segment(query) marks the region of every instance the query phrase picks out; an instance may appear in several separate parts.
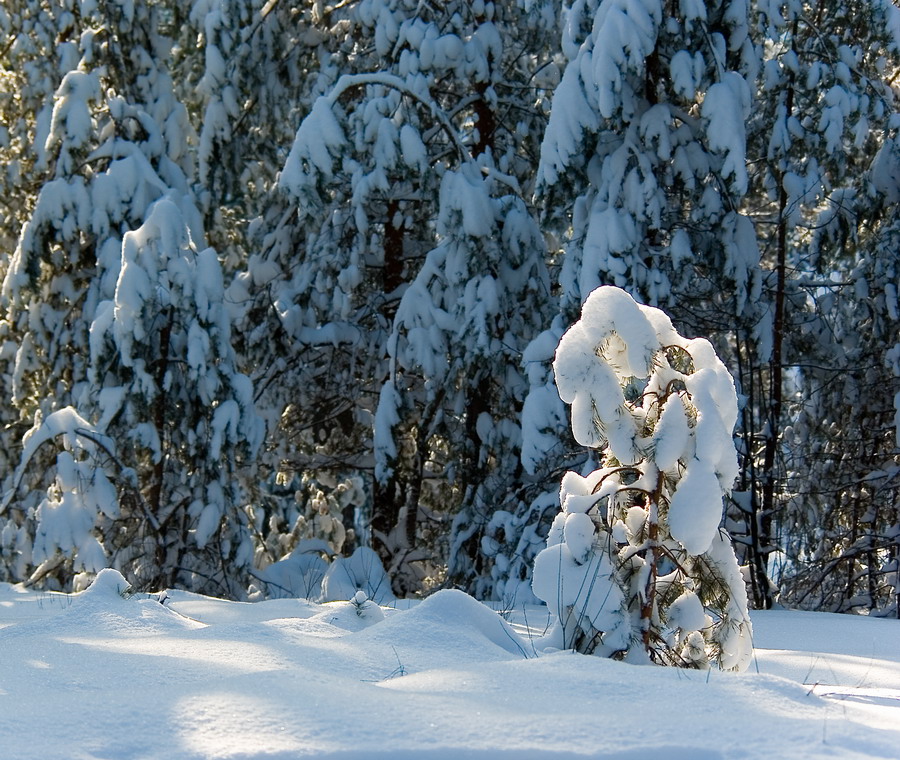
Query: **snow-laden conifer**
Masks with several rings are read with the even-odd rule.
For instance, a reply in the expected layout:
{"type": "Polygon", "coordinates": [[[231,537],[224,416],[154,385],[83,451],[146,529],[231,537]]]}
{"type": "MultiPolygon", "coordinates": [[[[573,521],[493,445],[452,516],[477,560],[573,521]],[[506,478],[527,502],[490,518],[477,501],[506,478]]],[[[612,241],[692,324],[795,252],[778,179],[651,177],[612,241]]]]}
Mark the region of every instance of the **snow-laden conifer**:
{"type": "Polygon", "coordinates": [[[167,193],[149,208],[143,224],[123,237],[120,269],[113,298],[100,304],[91,328],[90,379],[94,392],[81,403],[107,422],[104,432],[117,442],[122,462],[134,472],[148,511],[156,518],[156,525],[137,527],[128,562],[120,560],[143,584],[203,588],[234,596],[243,594],[239,579],[251,563],[253,552],[238,476],[239,461],[252,458],[262,443],[262,426],[255,414],[251,381],[236,370],[229,315],[224,303],[224,283],[216,251],[196,245],[188,221],[198,213],[188,199],[167,193]],[[143,553],[153,544],[153,554],[143,553]]]}
{"type": "MultiPolygon", "coordinates": [[[[536,186],[545,229],[557,241],[559,296],[556,316],[525,354],[531,386],[523,411],[523,467],[552,478],[563,468],[577,466],[577,453],[553,395],[551,362],[555,345],[591,291],[599,285],[619,285],[644,303],[663,306],[707,333],[710,324],[756,322],[760,290],[759,251],[753,222],[742,202],[748,190],[744,123],[750,112],[756,51],[749,37],[751,25],[746,4],[739,2],[665,4],[656,0],[583,0],[566,9],[560,42],[568,64],[553,95],[550,119],[543,139],[536,186]]],[[[525,525],[544,518],[529,501],[517,513],[525,525]]]]}
{"type": "Polygon", "coordinates": [[[3,549],[19,556],[19,579],[65,588],[79,569],[97,571],[102,563],[115,564],[141,586],[181,584],[237,596],[233,578],[250,558],[245,522],[233,512],[238,505],[234,460],[259,444],[250,382],[236,371],[221,270],[216,252],[204,245],[202,223],[189,191],[192,131],[166,66],[171,43],[159,33],[159,7],[102,2],[82,4],[78,13],[64,14],[66,43],[61,44],[59,76],[36,167],[47,173],[5,272],[1,292],[9,339],[5,353],[22,442],[42,440],[41,447],[26,447],[14,477],[5,484],[3,549]],[[80,420],[71,446],[62,429],[47,436],[48,425],[69,408],[80,420]]]}
{"type": "Polygon", "coordinates": [[[737,459],[731,436],[738,412],[733,380],[707,340],[682,338],[661,310],[639,305],[621,289],[601,286],[586,299],[580,319],[562,336],[553,365],[561,399],[571,405],[572,429],[578,442],[597,451],[601,466],[586,475],[570,472],[563,477],[560,492],[561,512],[555,517],[545,548],[534,561],[533,592],[548,604],[556,626],[549,641],[557,646],[635,661],[702,667],[712,662],[725,669],[744,669],[753,651],[746,591],[727,533],[722,529],[723,499],[737,475],[737,459]]]}
{"type": "Polygon", "coordinates": [[[537,191],[546,201],[547,216],[566,237],[566,254],[559,279],[572,315],[596,285],[608,283],[623,287],[650,303],[677,304],[682,293],[691,289],[691,271],[718,256],[721,269],[737,285],[738,309],[747,301],[758,256],[752,232],[741,214],[740,201],[749,186],[745,160],[745,121],[750,114],[751,92],[746,78],[754,73],[746,5],[742,2],[664,4],[658,0],[593,0],[571,6],[563,33],[563,48],[570,60],[554,95],[550,120],[542,145],[537,191]]]}
{"type": "Polygon", "coordinates": [[[900,313],[897,297],[900,280],[900,229],[896,207],[900,185],[900,154],[895,138],[889,138],[875,154],[869,171],[860,177],[850,176],[844,196],[846,205],[837,213],[826,205],[812,244],[833,271],[830,277],[810,277],[809,315],[803,332],[806,353],[821,358],[804,369],[783,441],[794,497],[787,502],[785,521],[792,529],[784,532],[783,600],[803,607],[897,616],[900,545],[898,502],[900,471],[897,379],[900,375],[900,313]]]}
{"type": "MultiPolygon", "coordinates": [[[[480,535],[509,490],[514,489],[521,435],[517,417],[527,383],[516,367],[527,342],[537,331],[546,309],[549,285],[541,256],[544,246],[537,226],[520,197],[503,180],[484,175],[478,163],[470,162],[458,171],[444,174],[438,231],[442,242],[427,254],[422,268],[401,299],[388,344],[392,386],[404,390],[382,395],[376,419],[397,420],[390,428],[375,430],[380,437],[375,453],[380,477],[390,478],[392,468],[409,467],[396,452],[404,446],[401,430],[415,441],[414,478],[423,479],[434,467],[442,467],[459,494],[461,505],[453,518],[448,569],[452,576],[485,594],[493,582],[480,576],[475,566],[481,549],[480,535]]],[[[409,546],[409,534],[399,530],[389,539],[400,547],[409,546]]],[[[414,520],[415,500],[407,502],[407,520],[414,520]]]]}
{"type": "Polygon", "coordinates": [[[296,5],[255,0],[200,0],[172,9],[178,43],[173,64],[179,73],[178,94],[192,112],[197,129],[197,160],[198,200],[210,241],[224,260],[227,273],[247,267],[248,250],[258,226],[247,222],[265,216],[270,207],[271,192],[300,119],[306,114],[322,80],[333,81],[333,67],[326,64],[332,50],[343,41],[341,30],[332,30],[325,9],[315,3],[296,5]]]}
{"type": "MultiPolygon", "coordinates": [[[[504,283],[503,254],[493,250],[479,266],[477,247],[483,239],[493,248],[488,230],[530,250],[511,250],[510,273],[528,259],[540,262],[541,237],[523,226],[530,162],[545,115],[532,107],[532,75],[547,63],[544,39],[554,20],[547,3],[509,4],[452,2],[435,6],[404,0],[368,0],[324,9],[317,22],[335,31],[315,85],[322,93],[299,126],[279,180],[280,195],[266,217],[262,246],[232,289],[235,301],[265,305],[265,322],[255,307],[247,309],[248,329],[283,347],[266,365],[273,381],[260,383],[273,418],[287,433],[278,444],[282,482],[317,468],[329,468],[336,479],[365,474],[370,495],[364,526],[388,564],[413,559],[391,536],[408,535],[402,544],[415,545],[420,516],[455,511],[462,493],[454,473],[480,467],[491,458],[479,453],[478,418],[465,398],[482,398],[488,406],[505,393],[506,378],[483,367],[461,388],[439,389],[441,366],[454,366],[445,383],[456,383],[469,344],[446,325],[436,328],[433,347],[406,362],[410,374],[398,379],[387,359],[389,336],[406,328],[394,325],[402,297],[409,308],[434,311],[427,302],[403,295],[411,289],[440,305],[443,272],[416,280],[420,269],[443,269],[431,262],[441,245],[440,220],[457,211],[455,192],[471,185],[483,222],[454,256],[449,274],[454,299],[469,286],[465,330],[482,330],[482,341],[495,341],[506,333],[514,352],[522,347],[511,316],[509,326],[488,299],[479,327],[476,302],[491,295],[490,278],[500,295],[520,289],[520,282],[504,283]],[[448,467],[439,501],[428,494],[437,480],[422,466],[443,447],[440,460],[467,462],[462,468],[448,467]],[[430,416],[454,432],[436,444],[435,431],[420,422],[430,416]],[[510,228],[500,235],[497,203],[509,208],[510,228]],[[444,398],[436,407],[429,399],[435,391],[444,398]],[[451,406],[453,420],[446,417],[442,405],[451,406]],[[376,449],[375,477],[371,478],[371,463],[376,449]],[[526,51],[525,41],[538,41],[526,51]]],[[[408,584],[431,569],[406,572],[408,584]]],[[[516,470],[514,457],[502,469],[516,470]]],[[[512,395],[521,400],[521,383],[512,395]]],[[[468,543],[476,551],[478,536],[468,543]]]]}
{"type": "MultiPolygon", "coordinates": [[[[810,578],[829,579],[828,599],[839,608],[883,605],[887,597],[877,589],[882,559],[867,547],[883,545],[873,524],[881,521],[884,494],[892,491],[891,478],[875,477],[870,487],[858,485],[890,463],[892,442],[877,379],[894,342],[890,334],[889,296],[893,253],[884,245],[891,223],[880,194],[896,192],[883,171],[890,165],[890,142],[897,124],[891,79],[897,67],[897,9],[881,0],[843,0],[826,12],[802,2],[760,3],[758,105],[747,125],[748,155],[760,156],[751,173],[751,192],[759,201],[758,239],[763,252],[765,301],[759,322],[747,335],[742,382],[746,394],[755,400],[746,411],[748,482],[746,493],[753,550],[750,565],[755,577],[763,576],[776,546],[787,558],[782,579],[789,599],[809,601],[810,578]]],[[[754,583],[756,604],[770,606],[774,598],[766,584],[754,583]]]]}

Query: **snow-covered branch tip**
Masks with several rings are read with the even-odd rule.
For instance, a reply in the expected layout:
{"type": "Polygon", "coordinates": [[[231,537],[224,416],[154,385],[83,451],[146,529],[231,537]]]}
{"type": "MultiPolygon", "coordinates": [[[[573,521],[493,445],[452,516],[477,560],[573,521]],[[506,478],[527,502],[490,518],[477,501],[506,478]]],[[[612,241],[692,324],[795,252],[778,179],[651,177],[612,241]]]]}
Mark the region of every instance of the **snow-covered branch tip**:
{"type": "Polygon", "coordinates": [[[36,423],[23,437],[23,450],[19,464],[15,471],[11,487],[5,494],[0,506],[0,515],[4,512],[12,500],[22,480],[23,475],[35,453],[44,443],[61,435],[64,436],[63,445],[68,451],[80,446],[79,439],[85,439],[109,452],[113,443],[100,433],[72,407],[70,406],[53,412],[45,419],[36,423]]]}
{"type": "MultiPolygon", "coordinates": [[[[474,159],[442,109],[429,95],[413,90],[402,77],[382,72],[361,74],[342,75],[327,96],[327,101],[331,107],[348,91],[368,85],[380,85],[397,91],[426,107],[445,133],[453,145],[461,162],[465,164],[473,163],[474,159]]],[[[519,182],[515,177],[498,171],[494,167],[479,166],[480,171],[491,178],[506,185],[517,194],[521,194],[519,182]]]]}

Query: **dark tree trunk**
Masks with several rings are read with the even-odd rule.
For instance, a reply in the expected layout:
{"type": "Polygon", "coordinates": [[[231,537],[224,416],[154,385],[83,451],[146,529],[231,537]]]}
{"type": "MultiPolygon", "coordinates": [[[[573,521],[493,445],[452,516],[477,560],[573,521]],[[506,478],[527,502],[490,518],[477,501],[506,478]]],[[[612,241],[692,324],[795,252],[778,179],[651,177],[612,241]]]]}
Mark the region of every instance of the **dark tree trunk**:
{"type": "Polygon", "coordinates": [[[403,494],[403,483],[395,472],[385,483],[379,482],[378,478],[373,478],[373,500],[370,526],[372,533],[372,547],[379,555],[386,567],[390,565],[392,551],[388,537],[399,520],[400,510],[404,503],[403,494]]]}
{"type": "Polygon", "coordinates": [[[173,308],[169,307],[165,314],[165,321],[161,329],[159,339],[159,355],[155,364],[154,378],[158,394],[154,403],[154,423],[161,448],[159,461],[154,464],[151,476],[147,502],[149,511],[160,521],[159,534],[155,537],[157,546],[156,567],[157,577],[153,579],[153,583],[163,588],[174,586],[179,562],[169,555],[169,540],[166,534],[171,513],[164,509],[163,500],[165,491],[164,486],[165,476],[167,439],[166,408],[168,402],[166,388],[166,376],[169,370],[169,356],[174,317],[173,308]],[[164,516],[164,511],[169,512],[164,516]]]}
{"type": "Polygon", "coordinates": [[[388,296],[399,288],[404,282],[403,250],[406,231],[405,221],[402,216],[399,202],[393,199],[388,201],[384,226],[384,243],[383,247],[384,257],[382,277],[382,287],[384,295],[388,296]]]}
{"type": "MultiPolygon", "coordinates": [[[[772,352],[768,369],[768,398],[764,416],[762,479],[761,487],[762,495],[759,513],[755,515],[755,526],[758,533],[755,545],[759,554],[757,572],[765,573],[765,561],[771,551],[773,519],[777,509],[776,500],[778,478],[777,465],[778,452],[781,442],[781,432],[783,401],[784,341],[786,325],[785,316],[786,281],[788,240],[787,235],[787,216],[789,197],[785,188],[781,171],[775,171],[780,189],[779,199],[775,270],[775,284],[772,344],[772,352]]],[[[775,601],[767,583],[758,589],[758,606],[769,610],[775,601]]],[[[793,115],[794,99],[794,77],[791,73],[789,81],[785,105],[787,119],[793,115]]],[[[795,20],[794,29],[795,34],[797,25],[795,20]]]]}

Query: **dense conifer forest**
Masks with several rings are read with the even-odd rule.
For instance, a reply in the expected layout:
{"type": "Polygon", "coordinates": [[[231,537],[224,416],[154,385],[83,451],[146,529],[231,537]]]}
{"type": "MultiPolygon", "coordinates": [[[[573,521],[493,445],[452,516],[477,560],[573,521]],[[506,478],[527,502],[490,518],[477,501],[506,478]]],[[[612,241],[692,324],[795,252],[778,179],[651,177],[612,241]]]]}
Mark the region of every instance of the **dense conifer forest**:
{"type": "MultiPolygon", "coordinates": [[[[81,590],[105,567],[117,568],[138,591],[176,588],[234,599],[349,598],[338,569],[371,598],[412,596],[452,587],[513,607],[553,595],[549,557],[565,500],[613,471],[626,498],[607,532],[656,580],[665,563],[687,562],[664,547],[674,539],[709,572],[724,531],[731,536],[751,604],[900,617],[900,117],[894,95],[900,64],[900,11],[887,0],[446,0],[195,0],[7,0],[0,7],[0,483],[0,580],[45,590],[81,590]],[[590,295],[615,285],[629,318],[586,349],[571,336],[590,295]],[[583,356],[599,359],[626,411],[577,406],[583,356]],[[725,504],[702,529],[685,526],[674,484],[690,479],[725,504]],[[635,377],[662,377],[656,408],[624,449],[617,421],[635,414],[635,377]],[[653,325],[650,367],[629,366],[642,319],[653,325]],[[724,386],[698,379],[707,368],[724,386]],[[734,410],[722,401],[731,382],[734,410]]],[[[570,548],[585,540],[583,561],[612,565],[589,541],[604,519],[572,520],[570,548]]],[[[568,643],[590,650],[597,629],[586,625],[568,643]]],[[[737,593],[730,558],[715,583],[737,593]]],[[[636,606],[649,647],[653,612],[636,606]]],[[[693,614],[691,599],[670,613],[693,614]]]]}

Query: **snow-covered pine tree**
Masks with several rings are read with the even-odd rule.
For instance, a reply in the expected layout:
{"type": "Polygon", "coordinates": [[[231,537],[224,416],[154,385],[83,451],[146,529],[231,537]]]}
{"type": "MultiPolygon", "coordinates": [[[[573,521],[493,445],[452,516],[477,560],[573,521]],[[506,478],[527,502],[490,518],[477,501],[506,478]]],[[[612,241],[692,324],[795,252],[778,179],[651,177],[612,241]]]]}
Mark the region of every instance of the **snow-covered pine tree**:
{"type": "MultiPolygon", "coordinates": [[[[220,525],[214,517],[234,502],[231,464],[236,450],[254,440],[250,384],[234,370],[217,256],[202,245],[202,227],[188,192],[190,126],[165,67],[170,43],[158,34],[158,6],[85,2],[65,17],[75,48],[59,58],[67,64],[56,90],[41,160],[53,178],[42,186],[32,214],[23,228],[3,282],[3,305],[14,347],[12,399],[25,434],[23,458],[3,504],[18,530],[3,530],[3,550],[13,555],[24,580],[69,588],[75,570],[96,572],[105,564],[116,564],[142,587],[173,582],[234,595],[231,569],[222,569],[230,550],[205,567],[183,560],[188,531],[197,530],[193,547],[206,544],[220,525]]],[[[231,542],[235,552],[246,549],[243,540],[231,542]]]]}
{"type": "Polygon", "coordinates": [[[200,215],[189,200],[172,191],[150,205],[143,225],[123,236],[120,270],[113,298],[99,304],[91,329],[90,395],[79,404],[107,423],[100,429],[117,444],[119,460],[136,482],[141,510],[130,515],[130,541],[115,557],[116,564],[127,569],[142,587],[184,587],[234,598],[243,595],[253,551],[237,470],[241,461],[251,461],[262,442],[263,427],[255,413],[251,380],[237,371],[220,263],[213,248],[203,248],[191,228],[200,215]]]}
{"type": "Polygon", "coordinates": [[[529,80],[544,63],[541,46],[527,44],[543,35],[554,19],[543,2],[525,8],[456,2],[433,7],[407,0],[368,0],[332,9],[321,18],[340,33],[340,44],[329,48],[317,85],[323,92],[300,127],[279,182],[283,195],[266,217],[263,247],[239,282],[247,294],[263,294],[270,309],[268,319],[256,318],[253,329],[282,342],[261,384],[284,432],[277,455],[286,481],[296,473],[329,467],[337,481],[358,472],[372,484],[365,521],[384,557],[391,560],[386,538],[397,529],[410,492],[419,493],[422,481],[413,448],[413,421],[376,420],[376,405],[389,372],[385,349],[400,298],[436,244],[443,174],[469,164],[475,155],[491,153],[482,170],[517,186],[516,173],[527,177],[542,115],[530,99],[536,91],[529,80]],[[372,479],[373,427],[379,427],[378,437],[397,439],[403,462],[380,470],[385,477],[372,479]],[[500,40],[520,32],[518,47],[500,40]]]}
{"type": "Polygon", "coordinates": [[[527,111],[523,93],[537,94],[531,82],[541,65],[554,65],[548,54],[548,3],[514,8],[490,2],[447,8],[457,41],[466,63],[445,61],[443,75],[428,46],[429,38],[441,41],[428,27],[417,55],[458,92],[474,94],[455,103],[444,96],[441,102],[465,148],[448,167],[441,184],[436,229],[440,243],[426,255],[424,263],[400,301],[388,345],[392,365],[381,394],[375,422],[376,488],[394,491],[394,513],[383,527],[381,539],[395,569],[419,558],[416,533],[420,515],[452,515],[447,558],[448,580],[483,597],[495,594],[491,557],[484,555],[482,537],[492,518],[521,487],[519,414],[526,382],[520,369],[522,351],[544,321],[550,286],[542,257],[545,246],[522,198],[520,179],[528,179],[526,158],[539,125],[527,111]],[[449,488],[437,499],[428,495],[428,480],[437,477],[449,488]],[[530,41],[532,54],[523,60],[522,49],[530,41]]]}
{"type": "Polygon", "coordinates": [[[897,616],[898,603],[898,559],[900,555],[900,457],[898,453],[898,393],[892,392],[900,375],[897,289],[900,284],[900,235],[895,212],[888,207],[884,218],[869,203],[854,203],[844,208],[868,212],[859,216],[859,240],[849,244],[858,248],[852,269],[837,269],[822,287],[811,292],[815,310],[806,330],[820,362],[810,362],[799,377],[797,399],[790,409],[790,425],[785,431],[783,447],[789,454],[791,496],[782,519],[777,520],[780,550],[782,603],[810,609],[897,616]]]}
{"type": "MultiPolygon", "coordinates": [[[[555,398],[551,368],[554,347],[592,289],[601,284],[617,284],[645,303],[666,305],[678,322],[688,324],[691,331],[711,335],[721,350],[728,348],[734,324],[752,325],[758,318],[760,291],[759,251],[753,222],[743,201],[749,188],[745,160],[745,120],[749,115],[756,62],[747,7],[744,2],[664,3],[659,0],[581,0],[567,8],[561,46],[569,62],[553,98],[550,120],[542,145],[537,191],[545,228],[561,241],[558,315],[526,352],[531,387],[523,416],[525,468],[548,475],[576,462],[564,412],[555,398]]],[[[545,518],[546,495],[524,504],[514,521],[523,528],[545,518]]]]}
{"type": "Polygon", "coordinates": [[[541,154],[537,187],[549,226],[567,241],[560,279],[565,300],[562,312],[572,318],[588,294],[603,281],[623,287],[652,304],[679,304],[679,295],[701,287],[714,293],[719,283],[705,285],[696,279],[716,264],[735,285],[742,307],[750,297],[757,254],[749,221],[738,212],[748,184],[744,153],[745,121],[750,112],[750,90],[746,78],[754,74],[746,8],[743,2],[668,5],[656,0],[587,0],[574,4],[568,13],[562,44],[569,61],[553,99],[553,107],[541,154]]]}
{"type": "Polygon", "coordinates": [[[572,471],[563,477],[560,495],[562,510],[555,519],[544,551],[535,559],[533,592],[548,604],[555,624],[547,643],[597,655],[703,668],[714,662],[724,669],[744,669],[752,656],[752,641],[744,582],[727,534],[721,527],[724,497],[738,472],[732,433],[738,414],[734,381],[706,339],[682,339],[663,311],[638,304],[624,291],[610,286],[597,288],[585,301],[580,319],[562,337],[553,366],[562,399],[571,405],[573,434],[580,443],[598,451],[601,466],[584,477],[572,471]]]}
{"type": "MultiPolygon", "coordinates": [[[[74,44],[60,31],[67,26],[57,15],[67,15],[63,7],[45,7],[35,2],[11,0],[0,8],[0,34],[6,42],[0,50],[0,167],[0,249],[5,253],[0,259],[0,276],[4,275],[22,227],[33,209],[42,180],[46,178],[46,168],[36,170],[49,126],[53,94],[59,83],[60,58],[66,58],[74,44]]],[[[7,320],[0,318],[0,375],[3,425],[0,431],[0,472],[7,477],[15,468],[18,442],[30,423],[14,424],[15,414],[11,406],[14,363],[9,360],[17,348],[7,320]]],[[[24,571],[20,555],[12,555],[12,547],[20,544],[30,546],[29,539],[19,520],[0,514],[0,579],[14,581],[20,579],[24,571]]]]}
{"type": "Polygon", "coordinates": [[[783,448],[794,456],[788,461],[792,499],[787,503],[784,520],[791,530],[782,529],[786,566],[783,579],[783,599],[808,607],[879,614],[897,614],[897,494],[899,467],[897,438],[896,397],[887,390],[897,383],[897,290],[900,273],[896,204],[900,197],[900,156],[895,132],[900,125],[885,77],[898,66],[897,37],[885,39],[883,30],[898,30],[900,12],[895,8],[874,6],[870,23],[859,27],[872,30],[873,45],[853,50],[858,56],[850,82],[839,85],[848,98],[874,98],[878,108],[861,107],[850,116],[879,124],[879,130],[852,138],[852,133],[840,137],[844,159],[855,162],[844,171],[829,170],[829,189],[813,216],[810,233],[793,234],[795,249],[801,253],[808,314],[803,326],[805,363],[794,379],[797,391],[783,448]],[[860,172],[860,166],[874,154],[869,172],[860,172]]]}
{"type": "MultiPolygon", "coordinates": [[[[747,129],[751,192],[763,258],[766,307],[758,324],[738,338],[744,343],[742,389],[748,400],[744,414],[746,508],[751,517],[751,570],[763,578],[770,554],[777,548],[787,551],[791,575],[816,555],[831,556],[831,549],[821,545],[809,555],[809,547],[836,537],[819,533],[833,504],[847,500],[857,505],[849,511],[868,512],[844,484],[854,481],[826,450],[845,452],[865,470],[871,448],[869,409],[859,366],[882,366],[889,344],[875,348],[871,335],[861,340],[871,307],[858,268],[868,266],[858,238],[875,212],[865,185],[866,170],[885,136],[893,110],[889,77],[896,66],[896,42],[889,38],[896,10],[880,0],[849,0],[827,8],[798,0],[779,5],[758,4],[757,47],[761,55],[756,104],[747,129]],[[791,437],[781,436],[792,417],[791,437]]],[[[774,598],[767,585],[753,584],[757,605],[770,606],[774,598]]]]}
{"type": "MultiPolygon", "coordinates": [[[[198,125],[197,197],[211,244],[217,248],[230,284],[226,299],[236,324],[232,335],[241,368],[254,382],[258,410],[263,414],[269,434],[258,460],[260,469],[250,492],[249,514],[256,539],[254,563],[258,570],[291,555],[312,525],[325,525],[329,521],[312,517],[313,504],[332,503],[315,484],[332,481],[333,474],[285,468],[285,461],[294,460],[304,423],[289,431],[290,412],[309,390],[311,358],[282,325],[275,302],[292,274],[296,247],[305,230],[290,223],[296,205],[277,189],[278,176],[300,121],[308,114],[313,100],[336,76],[331,56],[354,40],[330,7],[314,2],[302,6],[256,0],[198,0],[184,14],[175,60],[182,77],[178,91],[198,125]]],[[[273,584],[257,586],[252,593],[287,593],[273,584]]],[[[327,531],[318,537],[329,543],[335,536],[327,531]]]]}
{"type": "Polygon", "coordinates": [[[252,239],[250,221],[265,216],[286,146],[290,145],[300,119],[308,113],[311,101],[333,48],[344,34],[328,25],[329,10],[314,2],[299,6],[261,0],[196,0],[188,10],[181,10],[176,2],[173,14],[182,16],[175,63],[179,71],[178,93],[198,124],[198,197],[209,237],[230,270],[244,271],[252,239]]]}
{"type": "Polygon", "coordinates": [[[381,394],[376,420],[376,477],[388,481],[394,467],[407,467],[408,489],[401,519],[387,538],[393,555],[401,558],[416,548],[415,533],[419,504],[429,504],[421,482],[440,473],[454,489],[447,497],[456,508],[451,525],[447,572],[454,583],[467,586],[478,596],[491,596],[494,590],[482,548],[481,536],[497,509],[519,488],[521,435],[518,418],[527,383],[520,367],[523,349],[540,328],[547,311],[550,284],[542,258],[544,240],[521,197],[501,179],[481,174],[488,162],[471,162],[444,175],[438,231],[442,241],[427,255],[422,268],[401,299],[388,347],[392,361],[391,374],[381,394]]]}
{"type": "MultiPolygon", "coordinates": [[[[118,262],[119,226],[139,223],[148,191],[141,173],[134,171],[135,157],[122,156],[120,161],[110,162],[108,156],[95,156],[101,171],[91,162],[100,144],[101,85],[102,62],[117,44],[115,36],[97,38],[83,18],[60,8],[58,15],[32,9],[25,15],[35,23],[58,22],[61,42],[51,59],[58,61],[62,71],[49,71],[36,60],[22,61],[26,71],[42,71],[55,92],[50,107],[41,111],[33,137],[37,142],[33,179],[40,189],[5,271],[2,295],[9,350],[4,353],[12,380],[10,416],[21,438],[29,428],[40,429],[58,410],[70,408],[82,391],[86,376],[88,328],[101,292],[110,292],[116,277],[97,278],[97,264],[118,262]]],[[[45,449],[24,476],[22,500],[13,501],[6,513],[18,530],[4,529],[4,551],[26,579],[32,570],[32,545],[45,471],[56,456],[45,449]]],[[[66,583],[71,577],[71,566],[38,564],[41,571],[31,578],[37,581],[48,568],[58,573],[57,582],[66,583]]],[[[116,125],[132,134],[142,129],[141,123],[133,120],[116,125]]],[[[34,56],[47,51],[29,48],[34,56]]]]}
{"type": "MultiPolygon", "coordinates": [[[[302,517],[297,507],[313,498],[312,484],[344,481],[362,474],[370,481],[372,413],[377,402],[377,379],[385,373],[385,337],[410,256],[422,255],[415,239],[424,237],[430,247],[433,233],[425,222],[413,225],[411,212],[421,203],[427,211],[437,180],[424,176],[426,153],[420,134],[434,124],[429,113],[399,89],[356,77],[397,67],[390,45],[374,32],[413,12],[407,5],[365,2],[328,9],[317,6],[308,31],[320,37],[318,71],[309,77],[311,96],[322,96],[302,112],[306,116],[297,132],[274,194],[251,236],[259,244],[228,295],[240,307],[245,361],[256,368],[260,400],[272,434],[265,456],[271,475],[264,491],[271,515],[259,525],[268,545],[282,546],[302,517]]],[[[386,82],[404,84],[395,74],[384,74],[386,82]]],[[[354,519],[352,508],[344,517],[349,528],[354,519]]]]}
{"type": "MultiPolygon", "coordinates": [[[[340,91],[321,97],[302,124],[280,181],[282,215],[265,234],[263,252],[250,260],[247,272],[232,289],[233,297],[253,304],[262,294],[267,314],[256,308],[247,311],[248,345],[265,345],[270,358],[260,364],[268,370],[259,382],[272,427],[281,430],[268,454],[278,483],[319,483],[324,469],[335,482],[362,475],[370,482],[372,420],[378,392],[378,379],[386,374],[385,343],[399,288],[405,282],[409,260],[432,242],[433,232],[424,219],[414,226],[407,210],[427,209],[434,179],[426,170],[426,150],[419,136],[417,107],[397,89],[362,83],[367,98],[346,108],[339,100],[340,91]],[[254,338],[265,335],[266,345],[254,338]]],[[[290,532],[296,519],[292,499],[284,505],[278,529],[290,532]]]]}

